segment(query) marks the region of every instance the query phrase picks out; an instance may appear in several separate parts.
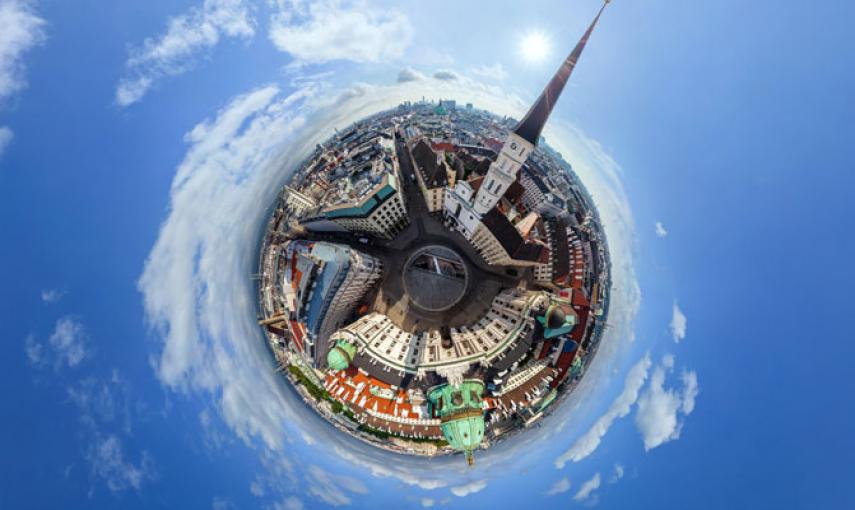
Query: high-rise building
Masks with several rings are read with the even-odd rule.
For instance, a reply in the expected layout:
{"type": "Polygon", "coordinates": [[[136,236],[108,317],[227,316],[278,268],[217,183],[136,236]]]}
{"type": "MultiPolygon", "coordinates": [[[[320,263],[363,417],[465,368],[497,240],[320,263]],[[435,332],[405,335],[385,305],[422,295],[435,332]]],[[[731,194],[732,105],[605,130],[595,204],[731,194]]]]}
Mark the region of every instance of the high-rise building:
{"type": "Polygon", "coordinates": [[[306,332],[303,351],[306,358],[316,366],[325,365],[330,335],[347,321],[358,304],[381,276],[382,263],[376,258],[345,246],[331,243],[297,240],[289,242],[285,248],[285,255],[288,262],[285,272],[283,286],[293,291],[295,321],[303,324],[306,332]]]}

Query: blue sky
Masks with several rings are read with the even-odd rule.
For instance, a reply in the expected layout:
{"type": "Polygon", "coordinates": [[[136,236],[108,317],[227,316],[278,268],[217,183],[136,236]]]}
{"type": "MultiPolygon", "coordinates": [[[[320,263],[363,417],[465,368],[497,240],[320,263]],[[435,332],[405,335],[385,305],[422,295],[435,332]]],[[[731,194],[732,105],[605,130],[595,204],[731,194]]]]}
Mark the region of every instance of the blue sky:
{"type": "Polygon", "coordinates": [[[800,6],[779,2],[613,2],[607,10],[545,133],[579,171],[605,215],[614,259],[620,262],[619,314],[609,345],[579,396],[517,446],[483,454],[473,470],[445,460],[429,464],[384,456],[328,431],[269,370],[252,317],[247,269],[265,204],[307,147],[347,121],[405,98],[463,97],[499,113],[518,114],[535,95],[599,8],[597,1],[533,2],[300,3],[228,0],[119,3],[0,0],[0,262],[0,324],[3,328],[0,387],[4,411],[0,431],[0,508],[359,508],[390,504],[408,508],[500,505],[692,508],[847,508],[855,502],[849,486],[855,454],[850,358],[854,241],[845,233],[852,220],[855,54],[849,33],[855,7],[843,1],[800,6]],[[553,51],[538,63],[519,55],[520,38],[533,30],[546,34],[553,51]],[[676,306],[686,319],[683,338],[671,328],[676,306]]]}

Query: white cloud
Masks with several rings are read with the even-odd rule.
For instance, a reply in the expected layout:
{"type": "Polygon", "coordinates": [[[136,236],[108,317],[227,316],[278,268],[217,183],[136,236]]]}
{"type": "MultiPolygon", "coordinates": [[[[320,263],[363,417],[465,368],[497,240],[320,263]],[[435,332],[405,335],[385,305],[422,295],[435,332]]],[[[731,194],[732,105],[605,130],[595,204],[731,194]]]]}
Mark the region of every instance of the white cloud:
{"type": "Polygon", "coordinates": [[[302,432],[301,430],[301,436],[305,443],[309,445],[313,445],[317,442],[316,441],[313,435],[309,434],[307,431],[303,430],[302,432]]]}
{"type": "MultiPolygon", "coordinates": [[[[154,463],[150,454],[143,449],[137,456],[137,461],[129,460],[123,437],[132,437],[132,417],[144,412],[145,404],[138,400],[132,400],[129,386],[117,370],[113,369],[108,378],[89,376],[68,384],[65,390],[65,402],[74,406],[80,427],[79,440],[85,444],[84,460],[90,465],[91,480],[103,482],[109,490],[114,493],[140,488],[144,482],[155,478],[154,463]]],[[[25,339],[25,350],[31,364],[39,369],[51,364],[58,370],[66,366],[77,367],[87,355],[86,336],[83,325],[74,317],[68,316],[59,319],[46,345],[39,343],[33,334],[25,339]]],[[[51,381],[62,381],[58,373],[51,381]]],[[[66,479],[70,471],[70,466],[65,469],[66,479]]],[[[94,485],[90,490],[90,496],[94,490],[94,485]]]]}
{"type": "Polygon", "coordinates": [[[0,156],[1,158],[6,148],[11,142],[14,136],[13,132],[9,128],[4,126],[0,126],[0,156]]]}
{"type": "Polygon", "coordinates": [[[433,74],[433,78],[438,80],[449,81],[460,81],[461,77],[458,73],[452,70],[445,69],[443,70],[438,70],[433,74]]]}
{"type": "Polygon", "coordinates": [[[83,325],[75,318],[71,316],[66,316],[59,319],[56,324],[54,330],[48,340],[50,345],[58,356],[57,363],[61,364],[65,363],[70,367],[75,367],[86,357],[88,353],[86,345],[87,341],[87,337],[83,325]]]}
{"type": "Polygon", "coordinates": [[[277,500],[282,503],[305,483],[298,479],[298,473],[292,461],[287,457],[272,451],[268,448],[260,449],[261,472],[256,475],[250,486],[250,493],[256,497],[261,498],[267,496],[271,500],[277,500]]]}
{"type": "Polygon", "coordinates": [[[358,480],[352,477],[332,475],[315,465],[309,467],[307,478],[307,492],[311,495],[328,504],[334,506],[347,505],[351,503],[348,493],[367,494],[367,488],[358,480]]]}
{"type": "Polygon", "coordinates": [[[281,501],[274,504],[274,510],[304,510],[304,505],[302,501],[298,498],[294,496],[289,496],[281,501]]]}
{"type": "Polygon", "coordinates": [[[98,433],[107,425],[117,428],[127,434],[131,434],[131,415],[127,396],[128,388],[124,382],[114,373],[114,378],[109,381],[100,381],[92,377],[85,378],[66,389],[69,401],[77,407],[79,419],[83,425],[90,426],[98,433]]]}
{"type": "Polygon", "coordinates": [[[418,81],[423,80],[427,77],[425,75],[417,71],[411,67],[403,67],[399,72],[397,79],[398,82],[401,83],[412,81],[418,81]]]}
{"type": "Polygon", "coordinates": [[[374,477],[385,478],[390,477],[395,478],[408,485],[418,487],[424,490],[434,490],[445,487],[449,484],[439,476],[429,476],[422,465],[415,465],[409,466],[402,462],[391,463],[385,462],[385,453],[375,448],[370,448],[357,454],[356,449],[351,444],[344,447],[338,445],[334,447],[334,454],[342,460],[366,470],[374,477]]]}
{"type": "MultiPolygon", "coordinates": [[[[0,102],[26,86],[22,58],[23,54],[44,40],[44,29],[45,21],[36,14],[31,1],[27,0],[6,0],[0,2],[0,102]]],[[[14,137],[13,132],[9,127],[0,126],[0,158],[14,137]]]]}
{"type": "Polygon", "coordinates": [[[31,365],[37,368],[42,368],[48,364],[52,364],[56,370],[63,367],[76,367],[86,358],[89,353],[87,345],[88,338],[83,325],[76,317],[68,315],[61,318],[56,322],[54,329],[48,339],[47,345],[39,342],[34,334],[28,335],[25,339],[25,351],[31,365]]]}
{"type": "Polygon", "coordinates": [[[422,507],[427,508],[434,506],[435,502],[433,498],[429,498],[425,497],[420,499],[420,503],[422,507]]]}
{"type": "Polygon", "coordinates": [[[655,233],[657,237],[662,238],[666,237],[668,234],[668,232],[660,221],[655,222],[655,233]]]}
{"type": "Polygon", "coordinates": [[[667,442],[679,438],[683,424],[681,417],[687,415],[693,411],[698,390],[697,377],[695,372],[684,373],[682,377],[683,385],[682,392],[664,387],[667,366],[658,366],[654,371],[647,387],[639,399],[635,419],[636,425],[642,436],[645,450],[649,450],[667,442]]]}
{"type": "Polygon", "coordinates": [[[57,302],[61,299],[66,295],[66,291],[57,289],[47,289],[41,291],[41,298],[43,302],[48,303],[53,303],[57,302]]]}
{"type": "Polygon", "coordinates": [[[93,479],[102,481],[111,492],[116,493],[131,489],[137,490],[147,481],[152,480],[156,477],[153,458],[146,450],[141,450],[136,461],[129,460],[126,446],[122,437],[132,436],[130,389],[115,369],[108,380],[100,380],[93,377],[86,378],[67,388],[68,400],[77,408],[79,421],[82,427],[84,441],[88,443],[86,450],[85,459],[89,464],[93,479]]]}
{"type": "Polygon", "coordinates": [[[568,491],[571,487],[571,483],[568,477],[563,477],[555,482],[551,488],[546,492],[546,495],[551,496],[564,493],[568,491]]]}
{"type": "Polygon", "coordinates": [[[372,7],[361,1],[322,0],[308,5],[300,1],[282,2],[280,11],[272,17],[269,36],[274,45],[281,51],[288,53],[302,63],[320,63],[337,60],[348,60],[356,62],[386,62],[399,58],[411,42],[413,29],[406,15],[397,10],[372,7]]]}
{"type": "Polygon", "coordinates": [[[168,20],[166,32],[158,37],[146,39],[141,46],[133,48],[125,65],[126,69],[125,75],[120,81],[117,87],[115,100],[118,105],[124,107],[139,101],[149,90],[156,81],[168,76],[181,74],[192,68],[199,53],[216,46],[222,37],[248,39],[254,35],[254,21],[251,16],[249,8],[245,0],[205,0],[201,7],[193,7],[184,14],[173,17],[168,20]]]}
{"type": "Polygon", "coordinates": [[[211,414],[208,409],[203,409],[199,414],[199,420],[202,430],[201,436],[204,442],[205,446],[211,450],[218,450],[224,445],[230,443],[232,439],[230,435],[224,433],[220,430],[219,423],[211,414]]]}
{"type": "Polygon", "coordinates": [[[592,427],[555,461],[556,467],[560,469],[569,461],[578,462],[585,458],[595,451],[602,439],[616,419],[627,415],[638,398],[640,390],[647,378],[648,371],[652,363],[648,353],[632,367],[626,376],[622,393],[615,399],[604,414],[596,420],[592,427]]]}
{"type": "Polygon", "coordinates": [[[687,318],[679,307],[675,300],[672,307],[672,318],[669,326],[672,337],[675,342],[678,343],[685,338],[687,327],[687,318]]]}
{"type": "Polygon", "coordinates": [[[472,73],[476,76],[496,81],[504,81],[507,77],[508,73],[500,63],[496,63],[492,65],[484,65],[473,68],[472,73]]]}
{"type": "Polygon", "coordinates": [[[479,492],[486,488],[487,484],[487,479],[482,479],[480,480],[472,481],[468,483],[463,485],[450,488],[450,491],[456,496],[461,497],[465,497],[471,494],[479,492]]]}
{"type": "Polygon", "coordinates": [[[683,372],[681,376],[683,384],[682,406],[681,409],[682,413],[686,415],[690,414],[694,410],[695,400],[699,391],[696,371],[691,371],[689,372],[683,372]]]}
{"type": "MultiPolygon", "coordinates": [[[[26,0],[7,0],[0,3],[0,100],[25,87],[24,69],[21,58],[24,53],[44,40],[44,20],[37,16],[33,8],[33,2],[26,0]]],[[[2,153],[2,134],[0,134],[0,153],[2,153]]]]}
{"type": "Polygon", "coordinates": [[[294,130],[302,126],[303,119],[298,115],[282,114],[305,90],[278,101],[273,101],[278,89],[266,87],[239,97],[225,108],[216,119],[199,123],[185,138],[192,146],[177,172],[172,189],[172,213],[161,229],[160,236],[150,255],[139,283],[142,292],[149,322],[162,332],[165,344],[156,366],[161,382],[176,388],[222,389],[219,404],[225,422],[243,438],[259,433],[271,447],[281,446],[283,427],[293,407],[277,388],[277,375],[268,369],[270,361],[259,330],[245,307],[252,306],[250,284],[242,275],[253,264],[247,255],[213,239],[224,235],[232,241],[252,239],[263,211],[255,205],[268,199],[266,187],[271,183],[262,179],[243,179],[257,166],[273,168],[274,149],[294,130]],[[246,225],[235,225],[229,218],[236,214],[247,219],[246,225]],[[219,214],[207,209],[204,204],[222,204],[219,214]],[[257,401],[267,402],[263,412],[257,412],[257,401]],[[222,313],[229,307],[237,307],[242,313],[222,313]],[[253,342],[230,342],[235,338],[251,338],[253,342]],[[208,292],[197,295],[203,286],[208,292]]]}
{"type": "Polygon", "coordinates": [[[587,499],[591,497],[592,493],[600,487],[601,481],[600,473],[598,471],[592,478],[586,481],[581,485],[580,489],[574,496],[574,500],[578,501],[582,501],[587,499]]]}
{"type": "Polygon", "coordinates": [[[625,473],[625,467],[617,462],[614,466],[613,473],[610,479],[609,478],[609,483],[615,483],[621,479],[622,479],[625,473]]]}
{"type": "Polygon", "coordinates": [[[45,361],[45,355],[44,346],[36,340],[35,335],[31,334],[25,338],[25,351],[29,361],[33,366],[38,367],[42,365],[45,361]]]}
{"type": "Polygon", "coordinates": [[[124,448],[120,439],[115,435],[109,435],[94,443],[87,454],[87,459],[90,463],[94,475],[103,480],[111,492],[120,492],[131,488],[139,490],[145,480],[152,480],[155,475],[151,458],[147,453],[143,452],[139,461],[135,463],[125,459],[124,448]]]}
{"type": "Polygon", "coordinates": [[[231,508],[235,508],[233,504],[229,501],[223,498],[215,496],[212,501],[212,510],[228,510],[231,508]]]}

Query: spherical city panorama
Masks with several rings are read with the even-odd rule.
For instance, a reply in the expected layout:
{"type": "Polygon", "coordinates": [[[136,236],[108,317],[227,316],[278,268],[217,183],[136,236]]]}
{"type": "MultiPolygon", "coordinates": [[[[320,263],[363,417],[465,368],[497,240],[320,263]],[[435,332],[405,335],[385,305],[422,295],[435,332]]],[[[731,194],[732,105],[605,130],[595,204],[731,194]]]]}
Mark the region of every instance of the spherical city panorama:
{"type": "Polygon", "coordinates": [[[390,451],[425,456],[460,453],[471,463],[474,450],[487,448],[541,422],[574,390],[596,352],[606,323],[610,286],[610,263],[606,239],[592,199],[569,164],[542,139],[541,132],[596,23],[596,19],[521,122],[451,100],[406,102],[352,124],[317,146],[281,191],[261,241],[258,273],[259,319],[279,368],[307,404],[343,432],[390,451]]]}

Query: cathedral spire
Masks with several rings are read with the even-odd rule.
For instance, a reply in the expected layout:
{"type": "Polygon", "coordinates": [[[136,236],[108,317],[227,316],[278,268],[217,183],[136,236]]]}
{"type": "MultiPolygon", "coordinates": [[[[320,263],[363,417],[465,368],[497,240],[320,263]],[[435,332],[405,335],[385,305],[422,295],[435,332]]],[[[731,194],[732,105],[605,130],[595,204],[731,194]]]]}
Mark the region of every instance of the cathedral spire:
{"type": "Polygon", "coordinates": [[[605,0],[603,5],[585,33],[526,115],[509,135],[496,159],[490,166],[483,183],[478,190],[473,206],[474,214],[464,215],[459,219],[462,231],[467,238],[471,238],[480,221],[499,201],[516,179],[529,154],[535,147],[545,124],[556,102],[568,80],[595,26],[609,0],[605,0]]]}
{"type": "Polygon", "coordinates": [[[584,49],[586,44],[598,21],[605,7],[611,0],[606,0],[587,30],[540,95],[538,99],[514,130],[517,135],[536,146],[542,130],[553,108],[572,73],[584,49]]]}

